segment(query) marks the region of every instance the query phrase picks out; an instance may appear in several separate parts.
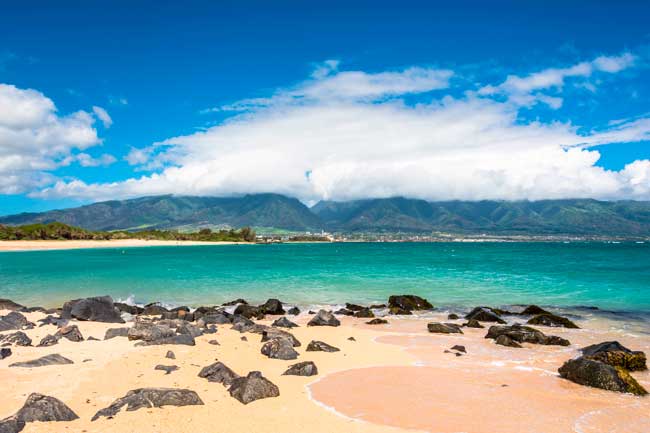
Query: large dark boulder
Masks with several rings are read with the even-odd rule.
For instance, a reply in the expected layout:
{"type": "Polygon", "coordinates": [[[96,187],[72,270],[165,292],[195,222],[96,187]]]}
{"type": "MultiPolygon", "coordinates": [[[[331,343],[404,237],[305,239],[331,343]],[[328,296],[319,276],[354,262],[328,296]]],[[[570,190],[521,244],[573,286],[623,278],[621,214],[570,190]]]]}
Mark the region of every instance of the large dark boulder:
{"type": "Polygon", "coordinates": [[[322,341],[312,340],[308,345],[306,349],[306,351],[310,352],[313,351],[332,352],[336,352],[340,351],[340,349],[323,342],[322,341]]]}
{"type": "Polygon", "coordinates": [[[307,326],[340,326],[340,321],[329,311],[321,310],[308,322],[307,326]]]}
{"type": "Polygon", "coordinates": [[[597,360],[616,367],[621,367],[631,371],[641,371],[647,369],[645,352],[639,351],[633,351],[627,348],[616,341],[610,341],[588,346],[581,349],[584,357],[590,359],[597,360]]]}
{"type": "Polygon", "coordinates": [[[54,336],[59,339],[61,338],[65,338],[73,342],[80,342],[85,340],[81,333],[77,325],[66,325],[58,330],[54,336]]]}
{"type": "Polygon", "coordinates": [[[231,369],[221,362],[217,362],[205,367],[199,372],[198,376],[206,379],[210,382],[214,382],[223,384],[225,386],[229,386],[232,384],[233,380],[241,377],[231,369]]]}
{"type": "Polygon", "coordinates": [[[90,321],[110,323],[125,323],[121,317],[120,312],[115,306],[110,296],[102,296],[75,300],[73,300],[65,303],[62,310],[61,317],[65,319],[74,318],[83,321],[90,321]]]}
{"type": "Polygon", "coordinates": [[[234,315],[240,315],[249,319],[253,318],[260,319],[264,319],[264,312],[262,308],[248,305],[244,304],[239,304],[234,311],[234,315]]]}
{"type": "Polygon", "coordinates": [[[291,365],[283,374],[284,375],[309,376],[317,375],[318,371],[316,365],[311,361],[302,362],[295,364],[291,365]]]}
{"type": "Polygon", "coordinates": [[[266,342],[261,349],[261,353],[272,359],[291,360],[296,359],[300,355],[294,350],[293,345],[290,339],[282,338],[276,338],[266,342]]]}
{"type": "Polygon", "coordinates": [[[177,332],[168,326],[158,324],[151,322],[136,322],[134,326],[127,331],[127,336],[129,340],[155,341],[160,339],[174,336],[177,332]]]}
{"type": "Polygon", "coordinates": [[[29,368],[46,366],[55,365],[60,365],[73,364],[73,361],[58,354],[50,354],[33,360],[13,363],[8,366],[11,367],[20,367],[29,368]]]}
{"type": "Polygon", "coordinates": [[[245,377],[241,377],[234,379],[229,391],[230,395],[242,403],[247,404],[259,399],[274,397],[276,397],[280,395],[278,387],[267,379],[262,376],[261,372],[257,371],[252,371],[245,377]]]}
{"type": "Polygon", "coordinates": [[[298,325],[285,317],[281,317],[273,322],[271,326],[289,328],[298,327],[298,325]]]}
{"type": "Polygon", "coordinates": [[[13,333],[4,335],[0,335],[0,341],[4,345],[8,345],[12,344],[18,346],[31,346],[32,340],[28,335],[21,331],[18,331],[13,333]]]}
{"type": "Polygon", "coordinates": [[[500,335],[506,335],[511,339],[519,343],[528,343],[546,345],[555,345],[566,346],[571,345],[569,341],[563,338],[556,336],[548,336],[540,331],[530,327],[517,324],[510,326],[502,326],[496,325],[490,327],[485,338],[497,339],[500,335]]]}
{"type": "Polygon", "coordinates": [[[426,310],[433,309],[433,305],[425,299],[421,297],[414,295],[395,295],[389,297],[388,306],[390,308],[397,308],[401,310],[409,311],[420,310],[426,310]]]}
{"type": "Polygon", "coordinates": [[[428,323],[427,328],[430,333],[455,334],[463,334],[460,325],[455,324],[451,323],[439,323],[435,322],[433,323],[428,323]]]}
{"type": "Polygon", "coordinates": [[[6,310],[17,311],[25,308],[24,306],[13,301],[8,299],[0,299],[0,310],[6,310]]]}
{"type": "Polygon", "coordinates": [[[197,326],[201,327],[205,327],[206,325],[215,324],[227,324],[232,323],[232,318],[227,313],[221,312],[211,312],[211,313],[203,315],[197,320],[197,326]]]}
{"type": "Polygon", "coordinates": [[[579,327],[573,322],[567,318],[550,313],[544,313],[535,316],[528,320],[527,324],[534,325],[539,325],[553,327],[561,327],[575,329],[579,329],[579,327]]]}
{"type": "Polygon", "coordinates": [[[290,308],[287,312],[287,314],[296,316],[300,314],[300,310],[299,308],[294,306],[295,307],[290,308]]]}
{"type": "Polygon", "coordinates": [[[494,322],[502,324],[506,323],[494,310],[488,307],[476,307],[469,313],[465,317],[466,319],[471,320],[476,320],[480,322],[494,322]]]}
{"type": "Polygon", "coordinates": [[[564,363],[558,370],[561,377],[579,384],[607,390],[630,393],[637,395],[646,395],[647,391],[622,367],[617,367],[595,360],[584,357],[570,360],[564,363]]]}
{"type": "Polygon", "coordinates": [[[8,314],[4,316],[0,317],[0,331],[15,330],[31,329],[35,327],[35,325],[27,320],[27,318],[23,314],[13,311],[8,314]]]}
{"type": "Polygon", "coordinates": [[[27,399],[23,407],[14,415],[18,420],[26,422],[33,422],[37,421],[41,422],[54,421],[72,421],[79,418],[71,409],[62,402],[56,398],[36,393],[31,393],[27,399]]]}
{"type": "Polygon", "coordinates": [[[265,303],[259,306],[264,314],[275,315],[281,315],[285,314],[285,310],[283,308],[282,302],[277,299],[268,299],[265,303]]]}
{"type": "Polygon", "coordinates": [[[125,405],[127,411],[133,411],[144,408],[148,408],[168,406],[177,406],[200,405],[204,404],[195,391],[185,389],[165,388],[143,388],[129,391],[125,396],[116,400],[109,406],[99,411],[92,417],[92,422],[101,417],[114,417],[125,405]]]}
{"type": "Polygon", "coordinates": [[[269,341],[273,339],[280,338],[289,339],[292,343],[293,347],[300,347],[301,343],[294,335],[286,331],[275,328],[269,327],[262,331],[262,337],[261,342],[269,341]]]}

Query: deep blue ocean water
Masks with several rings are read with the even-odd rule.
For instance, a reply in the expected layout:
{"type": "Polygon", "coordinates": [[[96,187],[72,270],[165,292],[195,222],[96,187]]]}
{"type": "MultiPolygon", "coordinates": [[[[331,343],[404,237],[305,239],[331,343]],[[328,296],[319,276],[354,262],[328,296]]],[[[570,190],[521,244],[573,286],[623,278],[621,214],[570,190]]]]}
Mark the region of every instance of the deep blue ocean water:
{"type": "Polygon", "coordinates": [[[650,312],[650,244],[620,243],[338,243],[330,244],[233,245],[89,249],[0,253],[0,298],[9,298],[28,305],[58,306],[67,299],[105,294],[124,300],[129,298],[140,303],[156,301],[194,306],[221,303],[241,296],[253,302],[262,302],[271,296],[300,305],[325,304],[383,302],[392,294],[412,293],[424,296],[436,305],[445,306],[504,305],[535,303],[550,306],[593,306],[611,310],[650,312]]]}

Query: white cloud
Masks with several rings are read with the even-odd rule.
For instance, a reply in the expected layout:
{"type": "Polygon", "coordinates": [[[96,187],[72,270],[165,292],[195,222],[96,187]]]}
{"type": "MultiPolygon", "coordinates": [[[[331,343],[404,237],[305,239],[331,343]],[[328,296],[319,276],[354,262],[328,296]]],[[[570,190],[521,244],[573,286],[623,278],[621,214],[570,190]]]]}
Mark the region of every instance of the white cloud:
{"type": "Polygon", "coordinates": [[[103,124],[104,128],[110,128],[113,122],[112,119],[106,110],[101,107],[97,106],[93,106],[92,108],[94,113],[97,117],[103,124]]]}
{"type": "Polygon", "coordinates": [[[394,71],[375,73],[368,73],[361,71],[338,71],[339,62],[335,60],[328,60],[317,66],[312,74],[310,79],[291,89],[281,89],[271,97],[246,99],[230,104],[202,110],[202,113],[225,111],[243,111],[254,110],[267,107],[272,105],[306,103],[317,101],[358,101],[362,100],[371,101],[408,94],[422,93],[449,87],[449,81],[453,74],[451,70],[414,67],[408,68],[401,71],[394,71]]]}
{"type": "MultiPolygon", "coordinates": [[[[522,106],[530,106],[538,102],[545,103],[555,110],[562,105],[560,97],[547,95],[541,92],[550,90],[561,91],[567,80],[573,78],[588,79],[594,72],[611,73],[617,73],[634,65],[636,58],[633,54],[627,52],[616,56],[600,56],[589,62],[581,62],[566,68],[550,68],[522,77],[515,75],[509,75],[504,82],[497,86],[487,85],[478,90],[478,94],[483,96],[506,95],[512,103],[522,106]]],[[[583,80],[575,84],[595,92],[595,84],[583,80]]]]}
{"type": "Polygon", "coordinates": [[[93,126],[94,120],[89,113],[81,111],[65,116],[57,116],[55,104],[40,92],[30,89],[20,89],[12,85],[0,84],[0,194],[15,194],[33,190],[52,183],[56,178],[48,172],[67,163],[66,159],[71,155],[73,150],[83,150],[101,143],[93,126]]]}
{"type": "Polygon", "coordinates": [[[108,166],[116,162],[116,158],[109,154],[101,154],[98,158],[94,158],[90,155],[86,153],[79,153],[72,158],[78,162],[83,167],[87,167],[108,166]]]}

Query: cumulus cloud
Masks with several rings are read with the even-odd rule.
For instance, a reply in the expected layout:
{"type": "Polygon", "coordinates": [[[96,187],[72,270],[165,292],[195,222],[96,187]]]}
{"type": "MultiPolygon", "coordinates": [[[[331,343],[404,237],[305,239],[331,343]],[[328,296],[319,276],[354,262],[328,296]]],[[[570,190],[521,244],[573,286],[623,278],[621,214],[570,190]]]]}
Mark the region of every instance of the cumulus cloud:
{"type": "Polygon", "coordinates": [[[50,172],[58,167],[69,163],[68,158],[72,155],[74,150],[83,150],[101,143],[93,126],[94,120],[92,115],[84,111],[80,111],[64,116],[58,115],[54,102],[36,90],[18,88],[12,85],[0,84],[0,194],[16,194],[42,187],[53,182],[55,178],[50,172]]]}
{"type": "Polygon", "coordinates": [[[93,106],[92,108],[94,113],[97,117],[103,124],[104,128],[110,128],[113,122],[112,119],[106,110],[101,107],[97,106],[93,106]]]}
{"type": "Polygon", "coordinates": [[[264,192],[288,194],[309,203],[322,199],[345,200],[373,197],[405,196],[430,200],[532,199],[592,197],[602,199],[650,199],[650,160],[635,161],[616,172],[595,165],[600,157],[598,145],[650,140],[650,118],[642,117],[614,122],[601,128],[587,129],[568,122],[523,120],[520,116],[521,104],[512,100],[512,95],[546,97],[545,103],[559,105],[558,96],[539,92],[550,88],[561,89],[568,77],[588,77],[596,71],[613,74],[631,65],[625,54],[561,68],[550,69],[518,79],[509,78],[490,91],[471,90],[457,97],[436,93],[411,104],[404,95],[447,89],[452,71],[416,68],[373,74],[359,71],[340,71],[337,61],[322,63],[306,81],[259,99],[235,102],[229,109],[243,111],[206,130],[172,138],[141,148],[134,148],[124,157],[129,164],[152,173],[117,182],[87,183],[82,180],[56,181],[32,194],[37,197],[74,197],[98,200],[170,193],[192,195],[231,195],[264,192]]]}

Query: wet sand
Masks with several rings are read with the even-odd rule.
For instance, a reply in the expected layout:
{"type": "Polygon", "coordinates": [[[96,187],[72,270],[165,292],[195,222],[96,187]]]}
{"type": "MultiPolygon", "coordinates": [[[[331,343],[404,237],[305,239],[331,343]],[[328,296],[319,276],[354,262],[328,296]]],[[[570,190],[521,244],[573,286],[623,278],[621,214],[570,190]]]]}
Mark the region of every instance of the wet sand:
{"type": "MultiPolygon", "coordinates": [[[[0,361],[0,382],[5,392],[0,400],[0,419],[17,411],[30,393],[37,392],[59,398],[81,417],[73,422],[28,423],[23,432],[179,432],[202,431],[237,432],[403,432],[407,431],[492,433],[527,432],[650,432],[650,399],[587,388],[558,378],[556,369],[582,345],[614,338],[633,349],[650,352],[650,335],[612,330],[606,322],[588,331],[538,327],[545,332],[570,338],[571,347],[525,345],[524,349],[505,348],[483,338],[487,329],[469,330],[463,335],[436,335],[426,332],[427,319],[387,317],[391,325],[365,326],[366,319],[343,318],[341,327],[305,327],[310,316],[303,314],[295,320],[302,326],[290,330],[302,343],[297,361],[271,360],[260,354],[260,334],[234,332],[229,325],[218,325],[218,333],[196,337],[197,346],[162,346],[134,347],[135,342],[120,336],[106,341],[71,342],[64,339],[52,347],[12,347],[13,355],[0,361]],[[96,412],[133,389],[142,387],[164,387],[185,388],[196,391],[206,405],[121,411],[112,419],[89,420],[96,412]],[[244,405],[231,397],[224,386],[197,377],[199,370],[218,359],[241,375],[257,369],[280,388],[280,396],[244,405]],[[11,363],[35,358],[55,352],[74,360],[74,364],[27,369],[7,367],[11,363]],[[312,377],[281,376],[288,366],[308,359],[316,363],[320,375],[312,377]],[[304,352],[310,340],[321,340],[342,349],[337,353],[304,352]],[[459,357],[443,351],[456,344],[466,345],[468,353],[459,357]],[[168,375],[153,369],[156,364],[178,365],[181,369],[168,375]],[[169,349],[177,355],[175,361],[164,357],[169,349]],[[217,338],[219,346],[207,344],[217,338]]],[[[84,336],[102,339],[107,328],[132,326],[75,321],[84,336]]],[[[57,331],[50,325],[25,331],[37,344],[43,336],[57,331]]],[[[641,384],[650,389],[650,374],[646,372],[633,374],[641,384]]],[[[39,313],[25,314],[32,322],[45,316],[39,313]]]]}
{"type": "Polygon", "coordinates": [[[137,247],[152,246],[181,246],[204,245],[221,245],[240,244],[236,242],[215,242],[181,241],[150,240],[136,239],[115,239],[113,240],[28,240],[6,241],[0,241],[0,251],[19,251],[42,250],[61,250],[72,249],[95,248],[137,247]]]}

